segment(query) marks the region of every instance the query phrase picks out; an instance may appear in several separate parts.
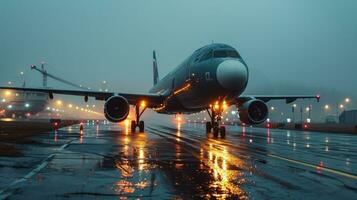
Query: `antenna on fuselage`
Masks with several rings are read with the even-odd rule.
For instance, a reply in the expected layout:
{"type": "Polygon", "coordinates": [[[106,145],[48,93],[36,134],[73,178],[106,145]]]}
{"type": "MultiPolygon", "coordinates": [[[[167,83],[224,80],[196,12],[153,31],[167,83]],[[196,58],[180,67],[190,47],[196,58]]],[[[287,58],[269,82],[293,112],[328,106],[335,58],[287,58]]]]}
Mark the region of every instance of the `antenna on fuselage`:
{"type": "Polygon", "coordinates": [[[153,52],[153,84],[156,85],[158,83],[159,79],[158,69],[156,55],[155,49],[153,52]]]}

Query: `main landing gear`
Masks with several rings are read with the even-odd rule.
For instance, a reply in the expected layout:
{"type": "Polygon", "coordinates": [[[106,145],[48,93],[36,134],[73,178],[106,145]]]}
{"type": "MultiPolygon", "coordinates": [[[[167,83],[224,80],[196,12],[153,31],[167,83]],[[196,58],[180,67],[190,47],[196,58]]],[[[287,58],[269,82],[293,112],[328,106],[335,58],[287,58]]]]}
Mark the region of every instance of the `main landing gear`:
{"type": "Polygon", "coordinates": [[[140,121],[140,118],[142,114],[143,114],[146,109],[145,103],[142,102],[141,105],[135,105],[136,120],[132,120],[131,123],[131,132],[135,132],[137,126],[139,128],[139,132],[144,132],[144,126],[145,128],[144,121],[140,121]],[[140,107],[144,107],[143,108],[140,112],[140,107]]]}
{"type": "Polygon", "coordinates": [[[225,138],[226,133],[226,129],[225,126],[221,125],[222,113],[221,109],[217,111],[213,108],[211,108],[211,113],[209,109],[207,109],[207,113],[209,114],[211,120],[210,122],[206,122],[206,132],[207,134],[211,132],[213,129],[213,136],[216,138],[220,135],[221,138],[225,138]]]}

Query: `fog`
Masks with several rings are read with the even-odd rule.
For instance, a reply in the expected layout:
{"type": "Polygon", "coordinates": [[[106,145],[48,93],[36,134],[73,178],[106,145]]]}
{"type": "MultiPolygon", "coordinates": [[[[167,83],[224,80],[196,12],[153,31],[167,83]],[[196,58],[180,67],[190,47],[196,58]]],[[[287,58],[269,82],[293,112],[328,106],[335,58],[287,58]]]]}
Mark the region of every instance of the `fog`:
{"type": "MultiPolygon", "coordinates": [[[[28,69],[31,64],[38,64],[42,61],[48,62],[47,69],[55,74],[93,88],[99,88],[101,81],[107,80],[111,91],[140,93],[147,92],[152,85],[152,50],[156,49],[160,76],[161,78],[195,50],[209,43],[216,42],[229,44],[238,50],[250,69],[250,79],[246,94],[310,94],[321,93],[326,103],[341,102],[345,96],[351,97],[352,101],[350,108],[356,107],[353,101],[357,102],[356,86],[357,62],[357,1],[353,0],[336,1],[332,0],[300,1],[273,0],[269,1],[187,1],[172,1],[168,0],[154,1],[64,0],[58,1],[36,0],[27,1],[13,0],[1,0],[0,5],[0,83],[5,86],[9,80],[19,86],[25,78],[27,86],[41,87],[41,75],[28,69]],[[26,72],[24,78],[18,74],[22,71],[26,72]]],[[[69,87],[49,80],[50,87],[63,88],[69,87]]]]}

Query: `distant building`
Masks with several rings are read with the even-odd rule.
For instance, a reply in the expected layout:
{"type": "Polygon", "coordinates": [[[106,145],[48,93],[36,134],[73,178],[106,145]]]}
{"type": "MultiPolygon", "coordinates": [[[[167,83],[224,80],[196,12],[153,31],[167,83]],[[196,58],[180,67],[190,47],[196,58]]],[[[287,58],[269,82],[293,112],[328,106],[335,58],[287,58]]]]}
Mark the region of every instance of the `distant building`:
{"type": "Polygon", "coordinates": [[[346,111],[342,112],[342,113],[339,117],[339,122],[342,124],[357,124],[357,110],[349,110],[351,111],[346,111]]]}
{"type": "Polygon", "coordinates": [[[335,115],[328,115],[327,117],[326,115],[325,122],[325,123],[330,124],[334,124],[338,123],[337,120],[337,116],[335,115]]]}

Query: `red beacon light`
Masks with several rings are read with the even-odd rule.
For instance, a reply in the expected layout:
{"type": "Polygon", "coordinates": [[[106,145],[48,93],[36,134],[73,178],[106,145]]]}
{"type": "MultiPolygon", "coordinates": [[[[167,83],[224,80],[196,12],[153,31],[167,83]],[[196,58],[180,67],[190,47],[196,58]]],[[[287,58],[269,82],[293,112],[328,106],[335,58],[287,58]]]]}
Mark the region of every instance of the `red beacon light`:
{"type": "Polygon", "coordinates": [[[83,123],[82,121],[80,124],[80,131],[82,132],[84,128],[83,123]]]}
{"type": "Polygon", "coordinates": [[[266,126],[267,128],[271,128],[271,123],[269,121],[266,126]]]}
{"type": "Polygon", "coordinates": [[[320,94],[316,95],[317,102],[321,102],[320,101],[321,96],[319,95],[320,94]]]}

